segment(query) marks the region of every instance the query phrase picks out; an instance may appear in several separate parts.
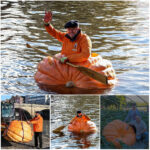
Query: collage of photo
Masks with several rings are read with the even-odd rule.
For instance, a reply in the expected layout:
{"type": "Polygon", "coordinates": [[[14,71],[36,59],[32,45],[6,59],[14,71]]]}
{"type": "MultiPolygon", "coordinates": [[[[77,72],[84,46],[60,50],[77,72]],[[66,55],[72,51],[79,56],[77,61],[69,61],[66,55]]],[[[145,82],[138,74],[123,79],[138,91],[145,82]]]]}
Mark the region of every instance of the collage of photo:
{"type": "Polygon", "coordinates": [[[143,0],[72,0],[1,0],[1,47],[0,81],[1,85],[0,101],[1,115],[0,119],[1,123],[1,130],[0,149],[55,149],[95,149],[99,150],[104,149],[149,149],[149,105],[149,11],[149,0],[143,0]]]}

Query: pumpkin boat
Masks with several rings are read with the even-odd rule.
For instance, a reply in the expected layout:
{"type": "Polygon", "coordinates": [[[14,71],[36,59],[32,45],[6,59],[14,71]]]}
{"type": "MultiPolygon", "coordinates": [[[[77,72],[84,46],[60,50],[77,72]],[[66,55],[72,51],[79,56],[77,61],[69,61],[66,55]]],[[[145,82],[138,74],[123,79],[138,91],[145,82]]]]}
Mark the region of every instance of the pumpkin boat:
{"type": "Polygon", "coordinates": [[[32,139],[33,133],[31,127],[27,122],[23,121],[13,120],[15,121],[10,122],[9,126],[5,129],[3,135],[6,140],[16,142],[27,143],[31,141],[32,139]]]}
{"type": "Polygon", "coordinates": [[[1,124],[1,132],[2,132],[6,129],[7,125],[8,124],[2,123],[1,124]]]}
{"type": "Polygon", "coordinates": [[[74,121],[70,121],[72,122],[68,125],[68,131],[75,133],[87,133],[88,134],[95,133],[97,130],[95,123],[89,120],[88,121],[85,117],[84,119],[82,118],[74,117],[76,118],[72,120],[74,121]]]}
{"type": "MultiPolygon", "coordinates": [[[[88,76],[81,73],[78,69],[73,67],[66,64],[60,64],[59,61],[49,56],[43,59],[38,65],[38,69],[34,77],[39,86],[43,89],[48,90],[48,88],[52,89],[55,93],[56,90],[56,92],[64,94],[69,93],[79,93],[80,90],[76,90],[76,88],[81,89],[85,89],[89,91],[98,89],[103,91],[104,90],[112,88],[115,84],[116,83],[116,79],[115,72],[110,61],[104,59],[99,55],[95,53],[92,53],[92,54],[87,61],[79,63],[74,63],[72,64],[83,66],[95,71],[106,76],[108,79],[108,84],[105,84],[95,80],[88,76]],[[60,87],[64,87],[65,88],[60,88],[60,87]],[[59,90],[62,89],[64,90],[59,90]]],[[[55,57],[60,58],[62,54],[56,54],[55,57]]]]}
{"type": "Polygon", "coordinates": [[[121,121],[122,120],[115,120],[107,124],[104,128],[102,132],[103,136],[105,136],[106,140],[109,142],[113,143],[116,148],[122,148],[121,143],[120,145],[120,141],[124,143],[129,146],[135,145],[134,144],[136,141],[136,136],[133,128],[126,123],[121,121]]]}

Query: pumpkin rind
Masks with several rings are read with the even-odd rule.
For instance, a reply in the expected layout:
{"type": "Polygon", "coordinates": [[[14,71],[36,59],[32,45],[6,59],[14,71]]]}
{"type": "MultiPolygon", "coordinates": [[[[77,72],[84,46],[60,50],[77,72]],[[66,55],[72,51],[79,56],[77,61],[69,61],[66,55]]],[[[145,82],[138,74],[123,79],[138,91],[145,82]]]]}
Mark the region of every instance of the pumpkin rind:
{"type": "MultiPolygon", "coordinates": [[[[95,80],[87,76],[82,73],[77,69],[65,64],[60,64],[58,60],[56,60],[51,57],[47,57],[42,60],[38,65],[38,69],[34,77],[36,82],[39,84],[46,85],[50,85],[54,86],[59,85],[65,85],[70,81],[74,83],[75,87],[85,89],[106,89],[110,88],[116,83],[116,79],[115,72],[110,61],[104,59],[103,60],[101,56],[97,55],[94,56],[96,57],[90,57],[86,62],[78,63],[73,63],[76,65],[87,67],[98,72],[107,76],[108,78],[108,85],[106,85],[95,80]]],[[[61,54],[57,54],[56,57],[61,57],[61,54]]]]}
{"type": "Polygon", "coordinates": [[[102,132],[103,136],[105,136],[105,137],[107,141],[112,143],[114,144],[116,148],[121,148],[120,142],[118,141],[121,141],[126,144],[126,145],[131,146],[135,143],[136,139],[135,133],[132,127],[130,127],[127,123],[123,122],[120,120],[115,120],[107,124],[104,128],[102,132]]]}
{"type": "Polygon", "coordinates": [[[77,121],[73,123],[68,125],[68,131],[78,133],[83,133],[81,132],[88,133],[95,133],[97,130],[95,123],[91,121],[85,121],[87,122],[83,121],[81,121],[79,122],[77,121]]]}
{"type": "Polygon", "coordinates": [[[33,133],[31,127],[27,122],[23,121],[21,121],[15,120],[11,122],[7,129],[6,128],[3,135],[6,140],[17,142],[26,143],[31,141],[32,139],[33,133]]]}

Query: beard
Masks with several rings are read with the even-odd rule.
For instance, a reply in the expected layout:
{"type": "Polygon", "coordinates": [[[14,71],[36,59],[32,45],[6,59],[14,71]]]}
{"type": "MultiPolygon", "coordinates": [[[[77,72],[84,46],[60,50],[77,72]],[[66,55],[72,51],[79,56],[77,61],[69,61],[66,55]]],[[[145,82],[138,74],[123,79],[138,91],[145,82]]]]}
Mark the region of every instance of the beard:
{"type": "Polygon", "coordinates": [[[81,118],[82,116],[81,114],[80,117],[77,113],[77,117],[81,118]]]}

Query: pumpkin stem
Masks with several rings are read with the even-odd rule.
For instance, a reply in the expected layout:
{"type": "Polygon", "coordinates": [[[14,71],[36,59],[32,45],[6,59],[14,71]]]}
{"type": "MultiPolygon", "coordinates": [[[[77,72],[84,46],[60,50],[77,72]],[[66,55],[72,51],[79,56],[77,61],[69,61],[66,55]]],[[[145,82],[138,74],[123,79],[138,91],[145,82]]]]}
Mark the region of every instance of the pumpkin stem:
{"type": "Polygon", "coordinates": [[[68,88],[72,88],[76,86],[75,85],[73,81],[69,81],[64,85],[68,88]]]}

